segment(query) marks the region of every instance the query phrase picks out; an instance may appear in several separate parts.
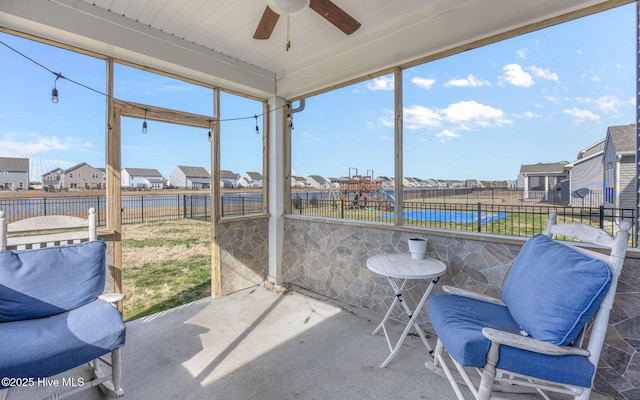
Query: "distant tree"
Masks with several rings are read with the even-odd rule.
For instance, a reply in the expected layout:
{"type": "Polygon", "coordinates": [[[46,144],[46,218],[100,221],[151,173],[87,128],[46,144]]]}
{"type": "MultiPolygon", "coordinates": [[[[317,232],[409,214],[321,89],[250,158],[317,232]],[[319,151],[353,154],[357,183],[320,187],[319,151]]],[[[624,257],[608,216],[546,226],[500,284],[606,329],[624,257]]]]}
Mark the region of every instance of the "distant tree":
{"type": "Polygon", "coordinates": [[[292,201],[292,204],[294,208],[295,209],[300,210],[302,206],[302,200],[301,198],[297,193],[292,201]]]}

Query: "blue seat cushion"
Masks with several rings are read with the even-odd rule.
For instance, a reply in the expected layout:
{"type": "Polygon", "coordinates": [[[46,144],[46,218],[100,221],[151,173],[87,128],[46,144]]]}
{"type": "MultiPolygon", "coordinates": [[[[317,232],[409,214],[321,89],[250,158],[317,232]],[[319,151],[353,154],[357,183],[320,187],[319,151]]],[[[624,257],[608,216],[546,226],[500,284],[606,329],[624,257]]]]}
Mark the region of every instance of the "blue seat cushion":
{"type": "MultiPolygon", "coordinates": [[[[483,328],[488,327],[520,335],[520,325],[513,319],[506,307],[455,295],[434,295],[429,298],[427,310],[431,324],[445,348],[454,360],[466,367],[483,368],[486,363],[486,357],[491,343],[482,333],[483,328]]],[[[555,382],[586,387],[591,387],[591,379],[595,369],[586,357],[576,356],[547,356],[503,345],[500,349],[499,361],[497,367],[505,370],[555,382]]]]}
{"type": "Polygon", "coordinates": [[[514,261],[503,289],[502,298],[514,320],[532,337],[558,345],[565,345],[573,342],[582,329],[595,312],[606,295],[612,279],[611,270],[603,261],[589,257],[563,244],[543,235],[537,235],[527,241],[514,261]]]}
{"type": "Polygon", "coordinates": [[[0,323],[0,376],[18,378],[46,378],[83,364],[123,346],[125,342],[125,326],[117,309],[105,301],[97,300],[79,308],[47,318],[0,323]]]}
{"type": "Polygon", "coordinates": [[[86,304],[94,300],[101,294],[105,287],[106,245],[103,241],[91,241],[83,243],[29,250],[0,251],[0,322],[14,321],[45,317],[64,312],[86,304]]]}

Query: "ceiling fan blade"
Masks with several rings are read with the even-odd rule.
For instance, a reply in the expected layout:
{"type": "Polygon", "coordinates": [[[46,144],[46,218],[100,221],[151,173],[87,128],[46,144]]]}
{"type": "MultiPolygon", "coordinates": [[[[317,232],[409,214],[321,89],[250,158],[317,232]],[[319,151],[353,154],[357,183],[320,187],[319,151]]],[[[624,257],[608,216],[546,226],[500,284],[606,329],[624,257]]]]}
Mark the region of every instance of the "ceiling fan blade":
{"type": "Polygon", "coordinates": [[[255,39],[262,40],[269,39],[274,29],[279,18],[279,14],[275,12],[268,6],[266,6],[265,10],[260,20],[256,30],[253,37],[255,39]]]}
{"type": "Polygon", "coordinates": [[[360,23],[335,4],[330,0],[310,0],[310,8],[319,14],[347,35],[349,35],[356,31],[361,25],[360,23]]]}

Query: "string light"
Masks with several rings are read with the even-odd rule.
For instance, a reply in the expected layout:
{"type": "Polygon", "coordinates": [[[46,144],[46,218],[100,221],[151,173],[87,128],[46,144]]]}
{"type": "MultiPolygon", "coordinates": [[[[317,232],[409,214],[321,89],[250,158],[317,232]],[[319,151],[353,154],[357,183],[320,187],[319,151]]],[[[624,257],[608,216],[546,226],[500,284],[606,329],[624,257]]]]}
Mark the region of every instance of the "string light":
{"type": "Polygon", "coordinates": [[[206,120],[209,122],[208,141],[211,142],[212,142],[212,137],[211,126],[212,120],[210,119],[206,120]]]}
{"type": "Polygon", "coordinates": [[[145,134],[148,132],[147,126],[147,122],[146,118],[148,110],[149,109],[144,108],[144,120],[142,126],[142,133],[145,134]]]}
{"type": "Polygon", "coordinates": [[[56,86],[57,80],[65,77],[61,74],[63,73],[53,73],[57,76],[56,77],[54,81],[54,86],[52,90],[52,92],[51,101],[54,103],[58,103],[59,101],[58,95],[58,91],[56,86]]]}
{"type": "MultiPolygon", "coordinates": [[[[54,86],[52,90],[52,96],[51,101],[56,104],[59,100],[58,95],[58,90],[56,86],[57,80],[61,78],[101,95],[111,99],[118,100],[130,106],[145,111],[145,117],[143,123],[142,131],[146,134],[148,130],[147,127],[146,115],[149,109],[121,100],[120,100],[101,91],[93,88],[74,80],[54,71],[42,64],[24,54],[1,40],[0,39],[0,44],[6,47],[19,55],[51,73],[55,76],[54,86]]],[[[251,116],[233,118],[223,119],[218,119],[217,122],[226,122],[244,120],[252,118],[256,118],[256,133],[259,134],[259,130],[257,122],[257,117],[262,117],[270,112],[280,110],[285,107],[289,107],[289,105],[284,105],[274,109],[257,115],[251,116]]],[[[288,120],[291,120],[289,113],[288,120]]],[[[174,113],[168,112],[169,115],[174,113]]],[[[180,113],[176,112],[177,116],[180,113]]]]}
{"type": "MultiPolygon", "coordinates": [[[[294,129],[293,124],[293,117],[291,112],[289,111],[287,114],[287,120],[289,124],[290,129],[292,130],[294,129]]],[[[287,107],[290,111],[291,105],[291,104],[286,104],[287,107]]]]}

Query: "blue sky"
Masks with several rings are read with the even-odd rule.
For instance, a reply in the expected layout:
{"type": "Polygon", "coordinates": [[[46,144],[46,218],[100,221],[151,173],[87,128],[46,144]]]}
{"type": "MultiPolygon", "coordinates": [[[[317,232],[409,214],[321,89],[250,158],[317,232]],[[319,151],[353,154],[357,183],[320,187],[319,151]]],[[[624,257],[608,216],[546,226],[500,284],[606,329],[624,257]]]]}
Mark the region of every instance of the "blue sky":
{"type": "MultiPolygon", "coordinates": [[[[635,3],[619,8],[404,70],[404,176],[445,179],[515,180],[521,165],[542,162],[574,161],[579,150],[605,138],[607,126],[630,124],[635,120],[635,3]]],[[[97,167],[104,167],[105,96],[62,79],[57,82],[61,102],[52,104],[50,96],[55,76],[0,44],[0,82],[4,96],[0,96],[0,157],[29,157],[33,178],[57,167],[67,168],[83,161],[97,167]]],[[[294,115],[292,139],[292,173],[299,176],[345,177],[353,167],[361,174],[393,176],[393,80],[388,75],[309,98],[304,111],[294,115]]],[[[123,167],[156,168],[167,178],[176,165],[202,166],[211,169],[207,131],[150,121],[148,134],[141,134],[141,120],[123,119],[123,167]]],[[[212,90],[119,65],[115,72],[116,98],[211,116],[212,90]]],[[[235,172],[262,171],[262,136],[256,135],[254,115],[262,113],[262,103],[225,93],[222,98],[222,121],[221,167],[235,172]]],[[[104,61],[1,33],[0,40],[52,70],[99,91],[105,91],[104,61]]]]}
{"type": "MultiPolygon", "coordinates": [[[[404,126],[404,175],[425,178],[503,180],[515,179],[522,164],[543,162],[574,161],[579,150],[605,138],[608,126],[629,124],[635,121],[635,5],[631,4],[606,12],[494,44],[406,70],[403,76],[404,126]]],[[[371,168],[376,175],[393,175],[393,81],[390,75],[308,99],[305,111],[295,117],[293,168],[296,174],[306,176],[316,170],[325,170],[328,176],[344,176],[351,166],[363,175],[371,168]]]]}

